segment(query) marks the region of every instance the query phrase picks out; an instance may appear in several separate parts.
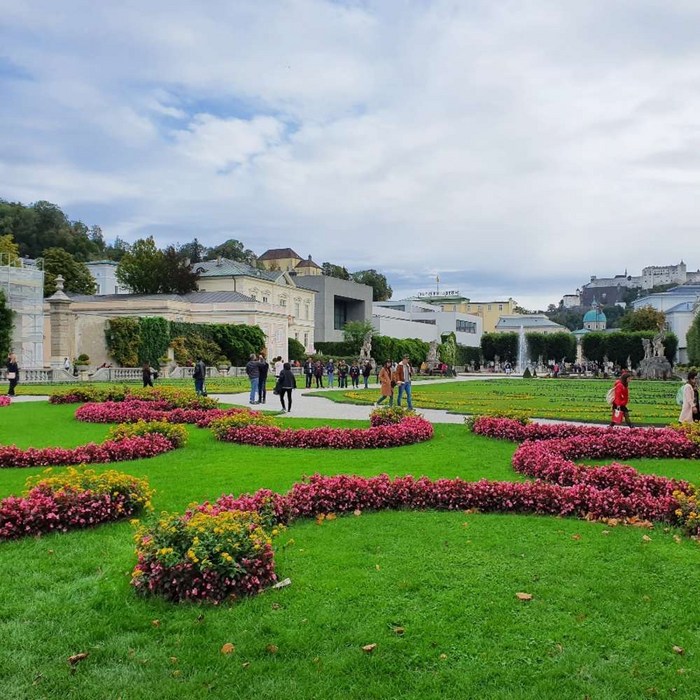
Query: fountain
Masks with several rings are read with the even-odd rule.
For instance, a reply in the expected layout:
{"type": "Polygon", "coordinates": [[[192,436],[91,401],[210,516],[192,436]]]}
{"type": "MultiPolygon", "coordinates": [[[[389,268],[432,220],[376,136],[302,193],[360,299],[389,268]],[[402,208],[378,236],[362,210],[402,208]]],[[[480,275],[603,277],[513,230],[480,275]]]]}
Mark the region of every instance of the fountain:
{"type": "Polygon", "coordinates": [[[527,365],[527,344],[524,331],[524,328],[521,324],[519,331],[517,361],[517,371],[520,375],[523,373],[527,365]]]}

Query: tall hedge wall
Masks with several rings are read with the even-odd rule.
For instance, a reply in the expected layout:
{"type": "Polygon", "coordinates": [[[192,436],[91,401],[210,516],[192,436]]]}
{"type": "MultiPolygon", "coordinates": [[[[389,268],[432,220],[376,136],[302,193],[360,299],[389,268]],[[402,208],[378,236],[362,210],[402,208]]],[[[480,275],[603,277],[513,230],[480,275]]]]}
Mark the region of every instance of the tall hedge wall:
{"type": "MultiPolygon", "coordinates": [[[[612,333],[592,332],[585,335],[582,342],[583,355],[589,360],[601,363],[606,355],[608,360],[621,366],[626,366],[628,355],[635,368],[644,357],[642,339],[652,339],[656,333],[652,331],[639,331],[637,332],[616,332],[612,333]]],[[[664,356],[673,364],[678,346],[678,338],[670,332],[664,339],[664,356]]]]}

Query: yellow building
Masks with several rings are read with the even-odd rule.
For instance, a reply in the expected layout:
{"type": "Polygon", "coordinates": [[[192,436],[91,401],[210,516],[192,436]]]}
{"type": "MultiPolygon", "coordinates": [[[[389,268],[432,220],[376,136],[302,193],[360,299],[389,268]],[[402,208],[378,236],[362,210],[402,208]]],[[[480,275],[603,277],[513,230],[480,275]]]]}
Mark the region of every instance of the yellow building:
{"type": "Polygon", "coordinates": [[[499,319],[503,315],[514,315],[517,304],[513,299],[482,302],[473,302],[469,298],[457,295],[440,295],[436,293],[426,293],[418,296],[417,300],[440,306],[443,311],[476,315],[482,318],[484,334],[495,332],[499,319]]]}

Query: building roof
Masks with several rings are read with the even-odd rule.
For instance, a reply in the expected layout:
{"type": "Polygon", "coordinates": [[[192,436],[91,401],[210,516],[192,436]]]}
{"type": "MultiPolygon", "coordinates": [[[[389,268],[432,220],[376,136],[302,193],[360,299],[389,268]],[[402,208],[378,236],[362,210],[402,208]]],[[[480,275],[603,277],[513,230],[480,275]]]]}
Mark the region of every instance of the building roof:
{"type": "Polygon", "coordinates": [[[126,294],[92,295],[68,294],[70,299],[77,302],[98,301],[168,301],[196,303],[224,303],[239,302],[256,303],[255,299],[237,292],[228,291],[216,292],[206,292],[198,291],[182,295],[176,294],[126,294]]]}
{"type": "Polygon", "coordinates": [[[665,313],[668,317],[669,314],[681,312],[693,312],[695,306],[695,302],[682,302],[670,308],[665,311],[665,313]]]}
{"type": "Polygon", "coordinates": [[[95,265],[103,265],[118,266],[118,262],[111,260],[98,260],[96,261],[91,261],[84,263],[88,266],[95,265]]]}
{"type": "Polygon", "coordinates": [[[564,332],[570,332],[568,328],[552,321],[543,314],[525,314],[521,315],[501,315],[496,325],[496,329],[501,330],[511,330],[516,331],[521,327],[525,329],[550,328],[556,328],[564,332]]]}
{"type": "Polygon", "coordinates": [[[258,260],[275,260],[292,258],[301,259],[303,258],[290,248],[283,248],[281,249],[269,249],[259,256],[258,260]]]}
{"type": "Polygon", "coordinates": [[[278,280],[282,273],[279,271],[268,271],[253,267],[245,263],[224,258],[217,258],[219,259],[197,263],[193,268],[200,272],[200,277],[230,277],[243,276],[254,277],[274,282],[278,280]]]}
{"type": "Polygon", "coordinates": [[[587,311],[583,318],[583,323],[598,323],[602,322],[607,323],[607,318],[603,311],[596,308],[593,308],[587,311]]]}
{"type": "Polygon", "coordinates": [[[308,259],[300,261],[295,267],[295,269],[304,268],[310,268],[323,269],[318,264],[313,261],[309,254],[308,259]]]}

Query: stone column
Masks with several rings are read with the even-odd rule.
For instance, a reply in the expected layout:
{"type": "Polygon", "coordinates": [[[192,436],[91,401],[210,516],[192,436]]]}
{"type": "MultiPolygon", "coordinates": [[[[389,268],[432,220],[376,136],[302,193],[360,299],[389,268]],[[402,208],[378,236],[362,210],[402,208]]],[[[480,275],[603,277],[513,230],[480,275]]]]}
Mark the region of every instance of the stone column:
{"type": "Polygon", "coordinates": [[[56,279],[57,291],[47,299],[50,310],[51,354],[50,364],[52,369],[63,369],[66,356],[72,362],[72,350],[75,340],[75,315],[71,310],[72,300],[64,293],[64,278],[59,275],[56,279]]]}

